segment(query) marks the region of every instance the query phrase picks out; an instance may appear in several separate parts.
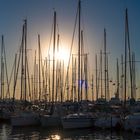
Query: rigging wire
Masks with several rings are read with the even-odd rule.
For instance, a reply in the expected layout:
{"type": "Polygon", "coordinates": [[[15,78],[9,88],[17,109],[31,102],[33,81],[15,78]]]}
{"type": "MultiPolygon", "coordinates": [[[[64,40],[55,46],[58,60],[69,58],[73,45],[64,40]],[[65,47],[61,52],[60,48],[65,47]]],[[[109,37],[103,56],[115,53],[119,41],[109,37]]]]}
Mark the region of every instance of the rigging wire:
{"type": "Polygon", "coordinates": [[[68,73],[70,65],[71,55],[72,55],[72,51],[74,40],[76,28],[77,21],[78,15],[78,7],[77,9],[76,16],[74,26],[74,31],[73,32],[71,45],[70,50],[69,58],[68,63],[67,69],[66,73],[67,71],[66,76],[64,88],[63,94],[64,93],[66,88],[68,77],[68,73]]]}

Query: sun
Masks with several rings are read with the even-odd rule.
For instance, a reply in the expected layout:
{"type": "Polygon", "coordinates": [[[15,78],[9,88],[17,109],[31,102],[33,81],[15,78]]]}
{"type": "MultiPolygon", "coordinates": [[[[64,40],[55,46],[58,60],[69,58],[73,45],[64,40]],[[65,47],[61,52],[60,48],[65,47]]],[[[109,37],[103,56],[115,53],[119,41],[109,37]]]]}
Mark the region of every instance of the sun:
{"type": "MultiPolygon", "coordinates": [[[[56,48],[55,53],[55,61],[57,61],[57,60],[65,63],[63,64],[66,66],[67,66],[69,61],[70,54],[68,49],[65,47],[61,47],[61,49],[60,47],[58,51],[56,48]]],[[[50,51],[49,56],[50,54],[50,59],[53,60],[53,51],[51,47],[50,51]]]]}
{"type": "Polygon", "coordinates": [[[69,60],[69,55],[70,55],[68,50],[64,48],[61,48],[61,50],[60,48],[58,52],[56,52],[56,59],[62,61],[63,61],[67,64],[69,60]]]}
{"type": "MultiPolygon", "coordinates": [[[[61,44],[58,49],[56,45],[55,52],[55,61],[57,61],[57,60],[65,63],[63,64],[66,66],[67,66],[70,58],[70,51],[68,46],[67,43],[68,45],[67,41],[66,43],[61,44]]],[[[47,47],[43,48],[42,54],[43,58],[45,58],[46,60],[46,58],[52,62],[53,58],[53,46],[51,43],[51,45],[48,49],[47,47]]],[[[43,45],[46,46],[47,46],[45,42],[43,45]]]]}

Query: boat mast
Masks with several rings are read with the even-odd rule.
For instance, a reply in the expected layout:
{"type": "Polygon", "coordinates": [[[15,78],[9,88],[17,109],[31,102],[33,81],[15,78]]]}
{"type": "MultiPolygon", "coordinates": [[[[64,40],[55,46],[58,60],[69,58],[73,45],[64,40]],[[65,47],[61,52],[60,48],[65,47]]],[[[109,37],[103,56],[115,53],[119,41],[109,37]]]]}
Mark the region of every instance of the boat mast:
{"type": "Polygon", "coordinates": [[[84,50],[83,46],[84,48],[83,35],[83,29],[81,32],[81,78],[80,83],[81,93],[80,96],[82,101],[83,99],[83,88],[82,87],[84,79],[83,78],[83,60],[84,54],[84,50]]]}
{"type": "Polygon", "coordinates": [[[49,87],[48,85],[49,91],[49,96],[48,94],[49,98],[48,96],[49,100],[49,104],[50,103],[52,99],[51,96],[52,98],[51,93],[51,80],[50,75],[51,77],[50,68],[50,54],[48,55],[49,59],[48,57],[49,61],[49,69],[48,67],[49,71],[48,73],[49,77],[48,81],[49,87]]]}
{"type": "Polygon", "coordinates": [[[88,76],[87,69],[88,63],[88,59],[87,55],[89,54],[85,54],[84,61],[84,66],[85,80],[85,97],[87,101],[88,99],[88,76]]]}
{"type": "Polygon", "coordinates": [[[72,94],[71,98],[73,102],[74,100],[74,57],[72,53],[72,91],[71,91],[72,93],[71,96],[72,94]]]}
{"type": "Polygon", "coordinates": [[[58,77],[58,73],[59,65],[58,67],[59,63],[58,65],[59,61],[57,59],[56,61],[56,76],[55,74],[56,81],[55,86],[57,90],[55,90],[55,101],[58,101],[59,97],[58,99],[59,86],[58,80],[59,78],[58,77]]]}
{"type": "MultiPolygon", "coordinates": [[[[125,24],[125,61],[123,62],[125,62],[124,75],[124,107],[126,107],[126,92],[127,92],[126,88],[127,84],[126,85],[127,78],[126,80],[127,70],[127,37],[126,36],[127,32],[126,23],[125,24]]],[[[127,14],[126,13],[126,15],[127,15],[127,14]]]]}
{"type": "Polygon", "coordinates": [[[100,50],[100,75],[101,87],[101,98],[103,98],[103,94],[102,83],[102,50],[100,50]]]}
{"type": "Polygon", "coordinates": [[[133,74],[132,72],[133,78],[133,94],[135,100],[136,97],[136,75],[135,62],[135,53],[133,51],[132,56],[132,70],[133,74]]]}
{"type": "Polygon", "coordinates": [[[41,58],[40,54],[41,54],[40,41],[40,35],[38,35],[38,50],[39,64],[39,76],[38,74],[39,78],[39,102],[41,99],[41,63],[40,65],[41,58]]]}
{"type": "Polygon", "coordinates": [[[61,88],[61,92],[60,90],[61,94],[61,104],[64,100],[63,95],[63,90],[64,80],[63,76],[64,72],[64,61],[65,60],[61,61],[61,66],[59,66],[63,68],[61,68],[62,70],[60,78],[61,88]]]}
{"type": "MultiPolygon", "coordinates": [[[[24,36],[25,32],[24,34],[25,30],[24,27],[25,29],[25,25],[23,25],[22,33],[22,37],[21,50],[21,91],[20,100],[24,99],[23,98],[23,82],[24,72],[24,68],[23,63],[24,65],[24,58],[23,60],[24,56],[24,36]]],[[[19,57],[20,57],[20,56],[19,55],[19,57]]]]}
{"type": "Polygon", "coordinates": [[[97,63],[97,55],[96,53],[95,58],[96,70],[96,102],[98,99],[98,69],[97,66],[98,68],[97,63]]]}
{"type": "Polygon", "coordinates": [[[109,78],[108,65],[108,54],[106,58],[107,70],[107,81],[106,79],[107,83],[107,99],[109,100],[110,99],[109,86],[109,78]]]}
{"type": "Polygon", "coordinates": [[[26,101],[27,95],[27,86],[26,82],[27,78],[26,80],[27,72],[26,74],[27,66],[27,21],[25,18],[24,23],[25,37],[24,36],[25,41],[24,39],[25,43],[24,46],[25,44],[25,78],[24,82],[25,88],[24,92],[25,98],[24,100],[26,101]]]}
{"type": "Polygon", "coordinates": [[[105,101],[107,97],[107,87],[106,89],[107,85],[107,69],[106,64],[107,66],[106,62],[107,64],[106,57],[106,29],[104,29],[104,72],[105,86],[105,101]]]}
{"type": "MultiPolygon", "coordinates": [[[[9,97],[10,99],[10,91],[9,86],[10,86],[8,78],[7,64],[6,58],[6,54],[4,40],[4,35],[2,35],[2,39],[3,53],[3,58],[4,56],[3,61],[4,59],[3,64],[3,70],[5,71],[6,77],[7,86],[7,90],[5,98],[9,97]],[[5,65],[5,70],[4,68],[5,65]]],[[[4,71],[3,73],[3,82],[4,80],[4,71]]],[[[4,86],[4,83],[3,84],[4,86]]]]}
{"type": "Polygon", "coordinates": [[[36,86],[37,80],[37,74],[36,76],[37,72],[37,68],[36,70],[37,66],[36,61],[36,51],[35,49],[35,54],[34,67],[34,93],[33,91],[34,95],[34,101],[37,100],[37,94],[36,96],[37,92],[37,84],[36,86]]]}
{"type": "Polygon", "coordinates": [[[1,48],[1,99],[4,99],[4,62],[3,58],[4,48],[4,40],[2,35],[2,39],[1,37],[2,41],[1,48]]]}
{"type": "Polygon", "coordinates": [[[77,101],[78,97],[76,93],[77,89],[76,85],[76,81],[77,73],[76,75],[77,67],[77,59],[75,57],[74,62],[74,78],[75,76],[74,81],[74,101],[77,101]]]}
{"type": "Polygon", "coordinates": [[[123,55],[121,55],[121,97],[124,101],[124,81],[123,83],[124,73],[123,60],[123,55]]]}
{"type": "Polygon", "coordinates": [[[48,97],[48,59],[46,57],[46,61],[44,62],[46,62],[46,66],[45,77],[46,78],[45,81],[46,79],[45,86],[45,100],[47,103],[48,99],[47,101],[48,97]]]}
{"type": "Polygon", "coordinates": [[[117,71],[117,76],[116,74],[117,78],[117,86],[116,97],[119,98],[119,70],[118,57],[117,59],[117,67],[116,65],[117,71]]]}
{"type": "Polygon", "coordinates": [[[54,89],[55,83],[54,85],[55,81],[55,55],[56,41],[56,11],[54,11],[54,28],[53,41],[53,69],[52,82],[52,103],[54,103],[54,89]]]}
{"type": "Polygon", "coordinates": [[[13,100],[14,103],[15,95],[15,91],[16,83],[15,85],[16,79],[17,72],[16,74],[17,66],[17,54],[15,54],[14,67],[14,88],[13,97],[12,96],[13,100]]]}
{"type": "Polygon", "coordinates": [[[81,64],[80,66],[81,60],[80,62],[81,56],[80,58],[81,52],[80,53],[81,49],[81,0],[79,0],[78,5],[78,16],[79,14],[78,19],[79,17],[78,22],[78,103],[80,100],[80,78],[81,64]]]}
{"type": "Polygon", "coordinates": [[[94,78],[92,73],[92,84],[91,82],[92,88],[92,101],[94,101],[94,78]]]}
{"type": "Polygon", "coordinates": [[[128,13],[126,8],[126,13],[125,17],[126,15],[125,20],[125,24],[126,28],[124,29],[126,29],[125,34],[126,32],[126,45],[128,46],[129,58],[129,62],[130,76],[130,84],[131,88],[130,86],[131,94],[131,98],[134,98],[133,93],[133,79],[132,70],[132,66],[131,55],[130,44],[129,31],[128,18],[128,13]]]}

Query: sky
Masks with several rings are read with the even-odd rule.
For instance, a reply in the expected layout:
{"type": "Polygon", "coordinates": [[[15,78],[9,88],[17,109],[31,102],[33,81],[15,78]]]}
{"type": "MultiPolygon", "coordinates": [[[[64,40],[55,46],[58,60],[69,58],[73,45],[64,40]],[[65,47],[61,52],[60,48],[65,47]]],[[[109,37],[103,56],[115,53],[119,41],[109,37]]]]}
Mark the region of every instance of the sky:
{"type": "MultiPolygon", "coordinates": [[[[28,31],[28,46],[31,59],[33,60],[34,55],[34,51],[37,47],[37,34],[41,34],[41,39],[42,49],[45,57],[47,54],[47,50],[49,43],[50,38],[53,19],[53,12],[55,8],[57,15],[57,20],[61,37],[61,41],[69,48],[71,43],[74,25],[77,7],[78,0],[0,0],[0,35],[4,34],[5,40],[5,45],[8,64],[10,70],[13,63],[15,54],[17,52],[21,42],[21,37],[23,21],[27,17],[28,31]]],[[[82,0],[82,27],[84,31],[84,36],[85,50],[89,55],[89,62],[91,72],[95,70],[95,54],[99,54],[100,49],[103,49],[103,31],[105,27],[107,31],[107,50],[109,54],[110,76],[114,78],[114,70],[116,67],[116,58],[119,58],[119,62],[120,60],[121,54],[124,54],[124,44],[125,14],[125,8],[128,8],[129,29],[130,33],[130,38],[131,48],[135,53],[137,61],[140,61],[140,46],[139,48],[140,42],[140,0],[82,0]]],[[[140,64],[136,62],[136,71],[140,70],[140,64]]],[[[137,79],[139,80],[140,74],[138,73],[137,79]]]]}

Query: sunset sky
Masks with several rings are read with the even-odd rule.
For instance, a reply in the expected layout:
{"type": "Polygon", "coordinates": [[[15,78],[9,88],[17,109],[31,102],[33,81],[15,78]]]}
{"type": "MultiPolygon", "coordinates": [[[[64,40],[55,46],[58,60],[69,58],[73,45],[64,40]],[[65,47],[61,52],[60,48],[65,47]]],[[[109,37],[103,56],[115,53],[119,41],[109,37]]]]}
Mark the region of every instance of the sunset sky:
{"type": "MultiPolygon", "coordinates": [[[[5,45],[7,54],[7,60],[9,64],[9,70],[14,62],[14,56],[16,52],[17,52],[21,42],[21,37],[23,21],[26,17],[28,24],[28,45],[30,56],[33,61],[34,54],[34,50],[37,49],[37,34],[41,34],[41,44],[43,52],[43,56],[46,57],[50,38],[53,19],[53,12],[55,8],[57,15],[57,21],[61,38],[61,41],[64,47],[70,48],[77,7],[78,0],[0,0],[0,35],[4,34],[5,38],[5,45]]],[[[130,38],[131,48],[135,53],[137,61],[140,61],[140,0],[82,0],[82,29],[84,30],[84,34],[85,52],[89,53],[90,71],[95,71],[95,53],[99,54],[100,49],[103,49],[103,31],[105,27],[107,31],[107,50],[109,53],[110,77],[113,77],[116,66],[116,58],[119,58],[119,64],[120,62],[121,54],[124,54],[124,40],[125,18],[125,8],[128,8],[128,16],[129,22],[130,38]]],[[[140,72],[140,63],[136,63],[136,70],[140,72]]],[[[137,71],[137,80],[140,80],[140,73],[137,71]]],[[[138,89],[140,86],[138,82],[138,89]]],[[[77,46],[74,46],[76,50],[77,46]]]]}

